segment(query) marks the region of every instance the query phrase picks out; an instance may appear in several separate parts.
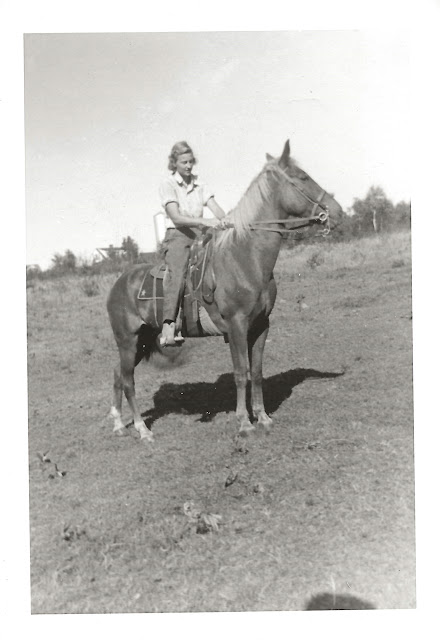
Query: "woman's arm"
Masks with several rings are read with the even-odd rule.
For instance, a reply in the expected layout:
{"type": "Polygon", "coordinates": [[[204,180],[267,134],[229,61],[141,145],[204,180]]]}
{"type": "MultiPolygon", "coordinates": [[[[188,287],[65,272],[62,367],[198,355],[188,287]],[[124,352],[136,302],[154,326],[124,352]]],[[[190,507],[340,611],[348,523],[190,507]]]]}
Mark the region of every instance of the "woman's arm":
{"type": "Polygon", "coordinates": [[[175,202],[171,202],[166,205],[165,209],[167,214],[172,221],[176,226],[195,227],[215,227],[219,224],[217,220],[207,218],[205,219],[201,217],[197,218],[189,216],[182,215],[180,212],[179,205],[175,202]]]}
{"type": "Polygon", "coordinates": [[[213,196],[207,201],[207,206],[210,210],[219,220],[223,219],[226,215],[224,211],[218,204],[215,200],[213,196]]]}

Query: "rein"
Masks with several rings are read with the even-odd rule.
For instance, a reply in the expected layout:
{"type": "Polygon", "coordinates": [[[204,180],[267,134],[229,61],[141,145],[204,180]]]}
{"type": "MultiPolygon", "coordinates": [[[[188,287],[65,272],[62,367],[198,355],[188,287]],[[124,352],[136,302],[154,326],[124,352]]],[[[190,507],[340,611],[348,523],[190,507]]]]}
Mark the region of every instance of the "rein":
{"type": "Polygon", "coordinates": [[[267,169],[267,171],[271,171],[275,173],[279,173],[307,200],[314,205],[310,217],[298,219],[299,224],[294,228],[274,229],[274,228],[259,226],[265,224],[282,224],[284,225],[296,222],[296,220],[283,219],[273,220],[263,220],[255,221],[251,227],[251,230],[262,230],[274,232],[282,234],[287,233],[291,233],[315,223],[323,224],[327,223],[327,227],[321,231],[318,235],[322,235],[327,236],[330,232],[329,215],[328,206],[321,204],[327,192],[323,190],[317,201],[314,200],[299,187],[287,173],[280,168],[274,166],[267,169]],[[315,214],[318,208],[322,209],[321,213],[315,214]]]}

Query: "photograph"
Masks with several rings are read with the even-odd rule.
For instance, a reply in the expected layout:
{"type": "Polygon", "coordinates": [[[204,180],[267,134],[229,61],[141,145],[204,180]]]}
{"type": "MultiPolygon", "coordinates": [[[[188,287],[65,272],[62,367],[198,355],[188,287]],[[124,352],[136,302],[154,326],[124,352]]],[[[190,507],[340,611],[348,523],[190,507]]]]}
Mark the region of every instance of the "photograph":
{"type": "Polygon", "coordinates": [[[406,31],[359,29],[23,33],[26,244],[26,277],[30,586],[31,614],[113,614],[415,610],[416,587],[412,259],[410,113],[410,47],[406,31]]]}

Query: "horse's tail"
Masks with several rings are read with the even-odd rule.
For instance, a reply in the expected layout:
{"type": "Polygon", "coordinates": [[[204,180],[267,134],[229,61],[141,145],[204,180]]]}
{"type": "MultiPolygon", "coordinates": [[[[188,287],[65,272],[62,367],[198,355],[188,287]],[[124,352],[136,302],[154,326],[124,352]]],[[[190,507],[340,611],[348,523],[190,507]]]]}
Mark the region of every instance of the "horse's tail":
{"type": "Polygon", "coordinates": [[[159,344],[158,336],[158,332],[156,328],[150,324],[142,324],[138,333],[138,348],[143,359],[148,362],[154,353],[164,354],[159,344]]]}

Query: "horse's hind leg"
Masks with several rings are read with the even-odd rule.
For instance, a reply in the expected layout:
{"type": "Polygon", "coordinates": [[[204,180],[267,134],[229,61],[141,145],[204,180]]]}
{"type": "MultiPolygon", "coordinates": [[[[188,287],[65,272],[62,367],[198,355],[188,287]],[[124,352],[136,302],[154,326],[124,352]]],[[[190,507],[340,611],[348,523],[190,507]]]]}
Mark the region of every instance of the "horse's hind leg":
{"type": "Polygon", "coordinates": [[[248,345],[249,358],[251,369],[252,405],[252,411],[254,416],[258,421],[258,425],[264,427],[267,431],[272,426],[273,422],[271,418],[266,413],[264,404],[262,388],[263,373],[262,369],[264,348],[269,328],[269,322],[266,320],[249,334],[248,345]]]}
{"type": "Polygon", "coordinates": [[[122,424],[121,417],[122,391],[123,390],[133,415],[134,425],[135,429],[139,432],[141,439],[146,439],[153,442],[153,436],[151,431],[147,429],[140,413],[135,394],[134,373],[135,367],[142,357],[142,351],[138,347],[138,338],[136,334],[119,345],[120,363],[120,367],[115,370],[114,395],[114,407],[119,414],[119,419],[114,413],[115,423],[114,431],[119,431],[122,424]]]}

